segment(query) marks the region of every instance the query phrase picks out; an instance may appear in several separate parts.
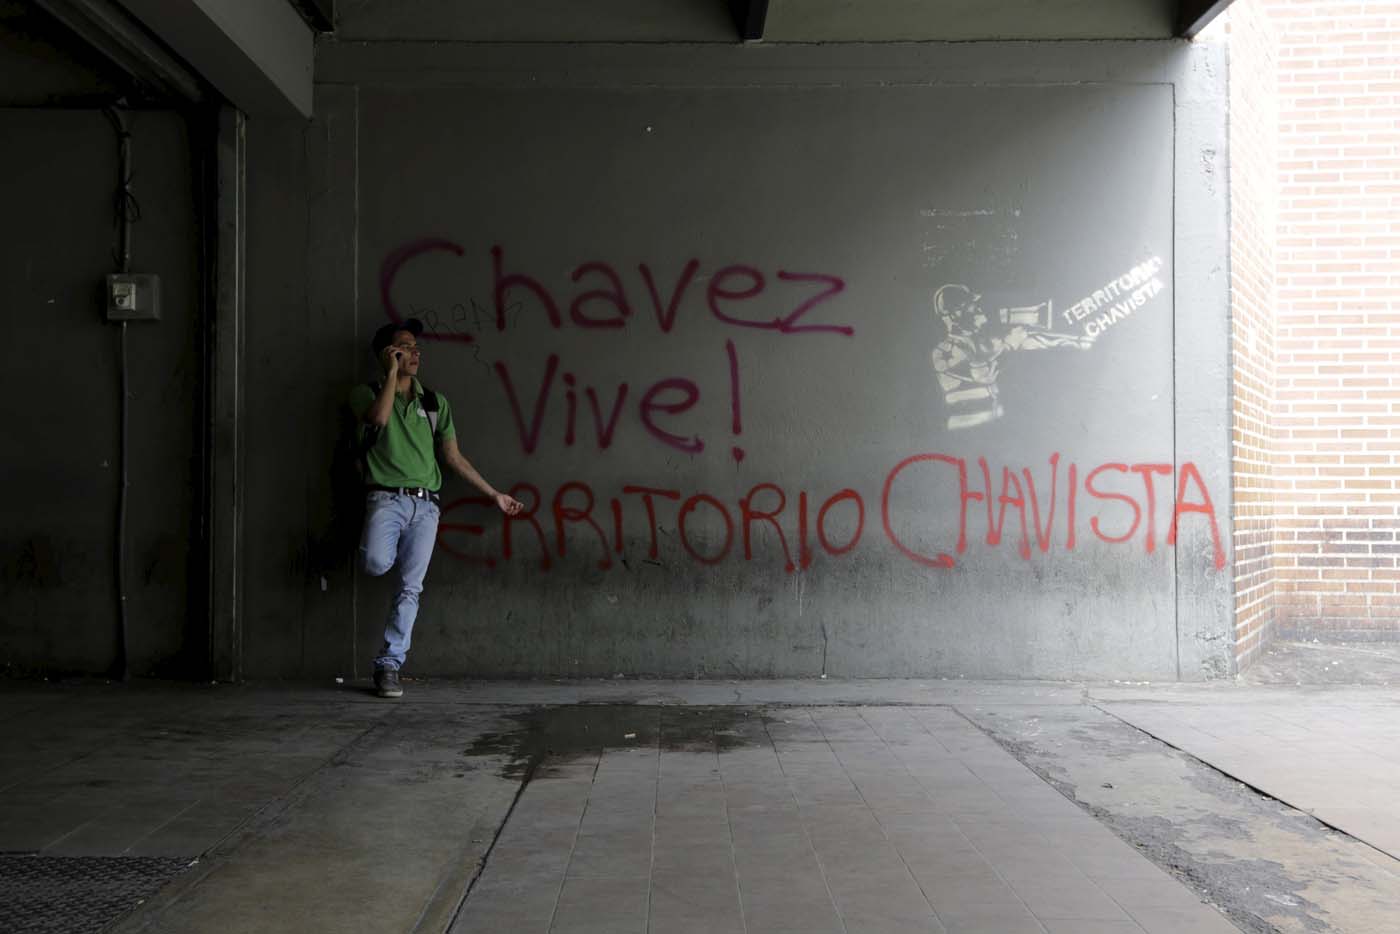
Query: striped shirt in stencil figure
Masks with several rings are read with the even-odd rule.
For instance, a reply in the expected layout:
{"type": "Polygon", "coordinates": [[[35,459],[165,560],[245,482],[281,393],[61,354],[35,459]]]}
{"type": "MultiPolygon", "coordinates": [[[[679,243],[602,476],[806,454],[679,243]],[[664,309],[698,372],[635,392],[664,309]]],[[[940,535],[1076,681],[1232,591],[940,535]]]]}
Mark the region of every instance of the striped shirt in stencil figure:
{"type": "Polygon", "coordinates": [[[981,296],[962,284],[944,284],[934,294],[934,309],[946,328],[946,335],[932,352],[932,363],[945,399],[946,425],[947,429],[961,429],[992,422],[1004,414],[999,398],[997,382],[1001,356],[1008,351],[1031,350],[1059,347],[1092,347],[1092,339],[1048,330],[1053,308],[1049,301],[1033,306],[1000,309],[994,320],[978,304],[981,296]]]}

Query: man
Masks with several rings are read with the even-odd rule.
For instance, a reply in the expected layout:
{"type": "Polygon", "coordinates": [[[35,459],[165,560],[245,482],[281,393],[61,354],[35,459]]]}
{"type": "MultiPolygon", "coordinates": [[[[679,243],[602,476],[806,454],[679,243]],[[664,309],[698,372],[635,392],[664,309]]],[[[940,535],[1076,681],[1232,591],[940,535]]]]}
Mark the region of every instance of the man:
{"type": "Polygon", "coordinates": [[[367,509],[359,552],[361,567],[372,576],[381,576],[397,564],[400,582],[388,615],[382,648],[374,661],[374,686],[379,697],[397,698],[403,695],[399,674],[409,649],[423,581],[433,551],[440,513],[438,491],[443,480],[437,456],[458,475],[492,499],[504,514],[515,515],[523,504],[493,488],[458,450],[450,405],[442,395],[425,391],[417,377],[422,357],[417,341],[424,325],[412,317],[404,322],[383,325],[375,334],[371,344],[386,375],[382,384],[357,386],[350,395],[350,407],[360,423],[362,462],[367,493],[367,509]]]}
{"type": "Polygon", "coordinates": [[[1018,313],[1032,313],[1043,306],[1035,306],[1025,309],[1002,309],[1000,323],[994,323],[980,306],[980,296],[964,285],[946,284],[938,289],[934,297],[935,310],[945,327],[946,335],[932,353],[933,366],[945,398],[946,428],[954,430],[992,422],[1004,414],[998,390],[999,359],[1005,352],[1071,346],[1086,350],[1093,345],[1091,339],[1056,332],[1022,321],[1018,313]]]}

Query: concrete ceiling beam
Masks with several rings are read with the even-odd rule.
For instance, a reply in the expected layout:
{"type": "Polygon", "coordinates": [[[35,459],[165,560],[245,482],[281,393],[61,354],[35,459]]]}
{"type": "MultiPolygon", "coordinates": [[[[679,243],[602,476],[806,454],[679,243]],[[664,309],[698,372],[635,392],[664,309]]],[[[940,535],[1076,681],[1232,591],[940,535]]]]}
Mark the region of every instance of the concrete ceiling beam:
{"type": "Polygon", "coordinates": [[[760,41],[763,37],[768,12],[769,0],[730,0],[730,8],[741,39],[745,41],[760,41]]]}
{"type": "Polygon", "coordinates": [[[110,0],[36,0],[36,5],[63,24],[126,75],[145,93],[158,97],[171,97],[193,103],[204,100],[205,90],[197,76],[158,42],[122,8],[110,0]]]}
{"type": "Polygon", "coordinates": [[[324,33],[333,31],[335,20],[335,0],[289,0],[314,32],[324,33]]]}
{"type": "Polygon", "coordinates": [[[1183,38],[1193,38],[1230,5],[1234,0],[1179,0],[1178,7],[1176,35],[1183,38]]]}
{"type": "Polygon", "coordinates": [[[183,59],[236,108],[251,116],[311,117],[315,34],[287,0],[120,0],[130,13],[183,59]]]}

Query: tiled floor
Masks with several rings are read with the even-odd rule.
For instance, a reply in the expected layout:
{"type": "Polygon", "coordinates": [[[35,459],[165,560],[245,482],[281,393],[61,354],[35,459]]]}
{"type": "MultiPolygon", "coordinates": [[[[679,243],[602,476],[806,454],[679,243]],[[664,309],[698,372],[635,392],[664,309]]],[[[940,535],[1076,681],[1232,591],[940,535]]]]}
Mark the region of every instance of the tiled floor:
{"type": "MultiPolygon", "coordinates": [[[[26,894],[31,905],[51,904],[48,917],[31,912],[18,930],[68,930],[81,909],[106,908],[108,922],[81,930],[112,930],[109,922],[147,897],[141,913],[118,924],[152,934],[291,934],[422,929],[444,931],[519,784],[499,774],[506,762],[500,756],[464,754],[473,739],[510,725],[489,705],[388,705],[363,690],[244,690],[169,686],[33,691],[8,685],[0,705],[0,907],[26,894]],[[77,870],[107,860],[113,874],[137,856],[181,857],[171,865],[188,867],[154,900],[139,886],[96,888],[80,907],[65,902],[77,870]]],[[[14,930],[15,917],[0,910],[0,931],[14,930]]]]}
{"type": "Polygon", "coordinates": [[[0,682],[0,855],[21,870],[16,860],[129,859],[145,854],[199,859],[109,934],[305,934],[357,932],[675,932],[944,932],[1068,934],[1233,932],[1237,929],[1197,889],[1253,930],[1272,912],[1234,894],[1243,888],[1297,903],[1282,931],[1388,932],[1400,862],[1282,807],[1243,806],[1252,793],[1233,782],[1189,787],[1185,756],[1138,754],[1135,747],[1167,748],[1103,713],[1106,709],[1380,847],[1394,809],[1400,692],[1333,686],[1324,691],[1220,685],[1121,686],[811,680],[803,682],[412,683],[403,702],[382,703],[360,687],[217,688],[159,685],[64,687],[0,682]],[[1189,888],[1179,880],[1182,865],[1206,867],[1189,888]],[[1090,807],[1136,845],[1127,843],[1090,814],[1090,807]],[[1119,730],[1109,745],[1100,720],[1119,730]]]}
{"type": "Polygon", "coordinates": [[[0,730],[0,852],[33,853],[47,857],[191,857],[203,853],[323,765],[337,751],[380,721],[387,711],[383,707],[267,703],[261,698],[241,696],[237,689],[171,689],[128,694],[55,692],[5,696],[0,730]]]}
{"type": "Polygon", "coordinates": [[[962,932],[984,934],[1129,932],[1163,934],[1237,931],[1227,920],[1040,780],[951,708],[943,707],[710,709],[660,708],[649,711],[630,748],[622,736],[606,737],[607,747],[560,762],[545,759],[517,803],[453,929],[453,933],[739,932],[962,932]]]}

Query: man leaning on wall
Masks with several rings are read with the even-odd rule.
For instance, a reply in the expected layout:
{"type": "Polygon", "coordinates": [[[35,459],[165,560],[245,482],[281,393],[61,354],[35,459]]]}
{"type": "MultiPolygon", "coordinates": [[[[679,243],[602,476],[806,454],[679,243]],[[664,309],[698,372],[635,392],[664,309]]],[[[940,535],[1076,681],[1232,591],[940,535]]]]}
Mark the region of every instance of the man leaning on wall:
{"type": "Polygon", "coordinates": [[[358,385],[350,394],[349,404],[358,422],[361,468],[366,487],[366,512],[359,549],[360,567],[377,577],[397,567],[399,579],[386,621],[383,643],[374,661],[374,686],[379,697],[400,698],[403,692],[399,674],[409,649],[423,582],[434,547],[440,514],[441,460],[458,475],[493,500],[505,515],[516,515],[523,504],[491,486],[459,450],[450,405],[445,397],[425,388],[419,380],[421,321],[411,318],[399,323],[386,324],[375,333],[371,345],[386,375],[382,382],[358,385]]]}

